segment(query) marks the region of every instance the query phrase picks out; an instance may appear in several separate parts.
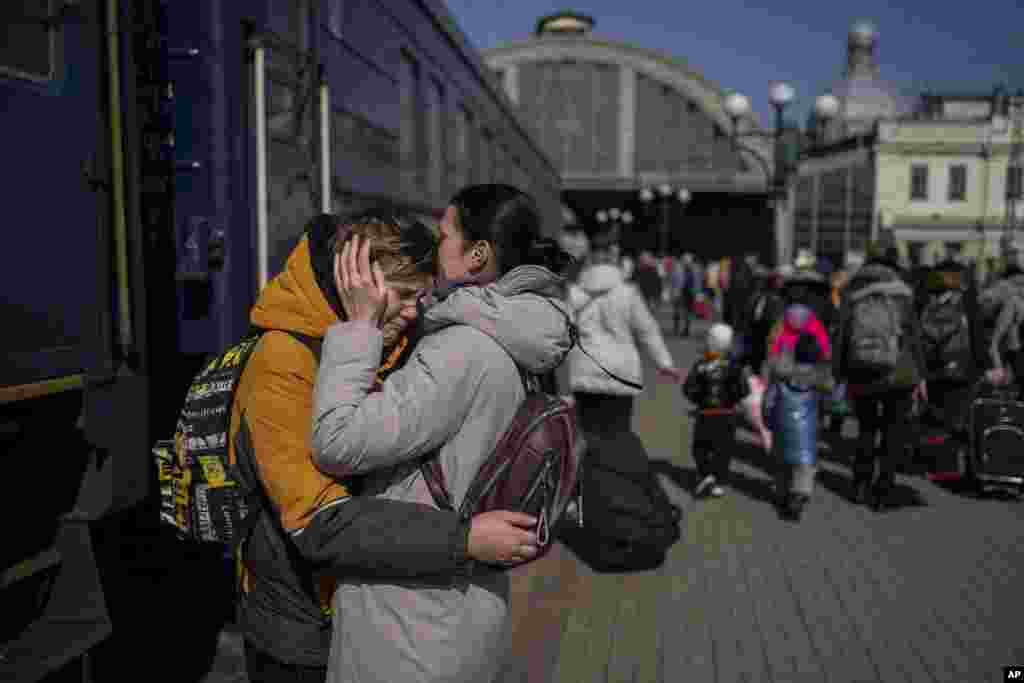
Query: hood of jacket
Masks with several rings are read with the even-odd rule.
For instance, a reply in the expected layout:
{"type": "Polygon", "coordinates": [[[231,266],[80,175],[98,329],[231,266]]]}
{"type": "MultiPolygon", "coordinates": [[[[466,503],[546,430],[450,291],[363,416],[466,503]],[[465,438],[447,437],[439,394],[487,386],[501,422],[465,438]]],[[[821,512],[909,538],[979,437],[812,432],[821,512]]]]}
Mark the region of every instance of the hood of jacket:
{"type": "Polygon", "coordinates": [[[904,274],[898,265],[881,258],[874,258],[866,261],[864,265],[859,268],[849,282],[849,286],[853,289],[876,282],[886,282],[904,279],[904,274]]]}
{"type": "Polygon", "coordinates": [[[333,269],[333,252],[321,235],[312,234],[303,238],[288,257],[284,270],[270,281],[259,295],[250,315],[250,322],[257,327],[298,333],[316,338],[322,338],[329,326],[343,320],[340,305],[334,292],[330,274],[333,269]],[[328,302],[332,297],[336,303],[328,302]]]}
{"type": "Polygon", "coordinates": [[[419,328],[419,334],[427,335],[453,325],[469,325],[493,338],[525,371],[536,374],[548,372],[561,363],[572,346],[572,338],[568,313],[558,294],[564,283],[564,279],[542,266],[526,265],[514,269],[496,281],[486,285],[468,285],[445,292],[431,305],[422,312],[419,328]]]}
{"type": "Polygon", "coordinates": [[[780,323],[780,328],[771,343],[769,355],[774,357],[786,352],[792,352],[801,334],[806,333],[814,337],[818,344],[823,359],[831,359],[831,347],[829,337],[824,325],[811,308],[807,307],[806,316],[798,325],[794,325],[793,316],[785,315],[780,323]]]}
{"type": "Polygon", "coordinates": [[[889,296],[898,296],[913,297],[913,292],[909,286],[901,280],[896,279],[894,280],[877,280],[858,283],[859,287],[851,288],[850,301],[857,301],[871,294],[883,294],[889,296]]]}
{"type": "Polygon", "coordinates": [[[612,264],[595,264],[587,267],[581,272],[578,281],[578,287],[584,291],[590,298],[600,295],[612,289],[625,282],[624,276],[620,268],[612,264]]]}

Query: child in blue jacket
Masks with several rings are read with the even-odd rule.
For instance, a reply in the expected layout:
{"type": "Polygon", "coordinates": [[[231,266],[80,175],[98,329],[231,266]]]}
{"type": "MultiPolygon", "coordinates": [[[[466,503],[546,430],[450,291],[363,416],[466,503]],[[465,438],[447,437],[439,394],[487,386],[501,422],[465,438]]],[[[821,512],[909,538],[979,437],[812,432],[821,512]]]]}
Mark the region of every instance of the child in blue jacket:
{"type": "Polygon", "coordinates": [[[778,507],[781,515],[792,521],[798,521],[812,495],[817,466],[818,393],[832,391],[831,375],[818,339],[810,332],[802,332],[791,349],[786,349],[768,362],[768,386],[763,401],[763,412],[766,424],[773,433],[773,451],[780,461],[777,482],[778,507]]]}

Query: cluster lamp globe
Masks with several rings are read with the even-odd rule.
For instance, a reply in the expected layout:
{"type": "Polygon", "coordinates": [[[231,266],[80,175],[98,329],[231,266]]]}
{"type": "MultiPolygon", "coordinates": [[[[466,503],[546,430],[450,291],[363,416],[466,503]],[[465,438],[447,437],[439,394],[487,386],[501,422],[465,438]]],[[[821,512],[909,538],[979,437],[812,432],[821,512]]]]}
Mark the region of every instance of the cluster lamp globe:
{"type": "Polygon", "coordinates": [[[838,115],[840,107],[840,101],[835,95],[828,93],[819,96],[816,100],[815,107],[815,111],[819,118],[826,119],[831,119],[838,115]]]}
{"type": "Polygon", "coordinates": [[[784,107],[790,103],[795,97],[795,92],[792,86],[784,82],[775,82],[770,86],[769,93],[769,98],[772,105],[778,108],[784,107]]]}
{"type": "Polygon", "coordinates": [[[750,112],[750,103],[747,97],[737,92],[733,92],[726,97],[724,103],[724,108],[726,112],[731,118],[736,119],[741,118],[750,112]]]}

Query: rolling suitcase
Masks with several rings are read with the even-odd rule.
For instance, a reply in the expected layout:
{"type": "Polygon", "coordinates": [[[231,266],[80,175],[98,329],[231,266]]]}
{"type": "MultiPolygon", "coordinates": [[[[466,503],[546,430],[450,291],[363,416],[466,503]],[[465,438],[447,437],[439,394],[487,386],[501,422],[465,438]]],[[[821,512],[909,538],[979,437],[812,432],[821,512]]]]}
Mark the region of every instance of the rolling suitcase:
{"type": "Polygon", "coordinates": [[[1020,493],[1024,490],[1024,403],[1015,395],[1000,392],[992,395],[978,397],[972,402],[970,415],[971,437],[971,460],[972,472],[980,491],[991,485],[1002,487],[1015,485],[1020,493]]]}

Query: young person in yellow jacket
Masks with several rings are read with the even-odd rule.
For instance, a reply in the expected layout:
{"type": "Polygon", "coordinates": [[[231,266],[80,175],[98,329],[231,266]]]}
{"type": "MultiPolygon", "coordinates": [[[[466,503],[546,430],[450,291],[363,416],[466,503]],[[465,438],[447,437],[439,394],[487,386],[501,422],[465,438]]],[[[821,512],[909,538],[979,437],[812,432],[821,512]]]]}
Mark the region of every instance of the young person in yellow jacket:
{"type": "Polygon", "coordinates": [[[537,541],[527,529],[536,521],[529,516],[499,511],[480,515],[462,524],[455,514],[421,504],[353,495],[351,480],[336,480],[316,469],[312,455],[313,392],[319,361],[314,351],[291,333],[321,341],[329,327],[347,319],[334,279],[335,256],[352,233],[374,240],[372,257],[393,289],[402,294],[387,311],[379,380],[398,364],[409,343],[405,332],[416,316],[414,298],[434,281],[436,242],[424,224],[383,210],[342,219],[324,215],[313,221],[281,273],[267,284],[250,313],[251,324],[265,330],[239,382],[232,413],[232,460],[243,450],[257,471],[272,508],[262,514],[240,554],[239,622],[245,639],[248,676],[252,683],[325,680],[331,640],[330,600],[338,578],[365,575],[403,579],[425,576],[455,575],[468,569],[472,561],[499,562],[520,556],[537,541]]]}

